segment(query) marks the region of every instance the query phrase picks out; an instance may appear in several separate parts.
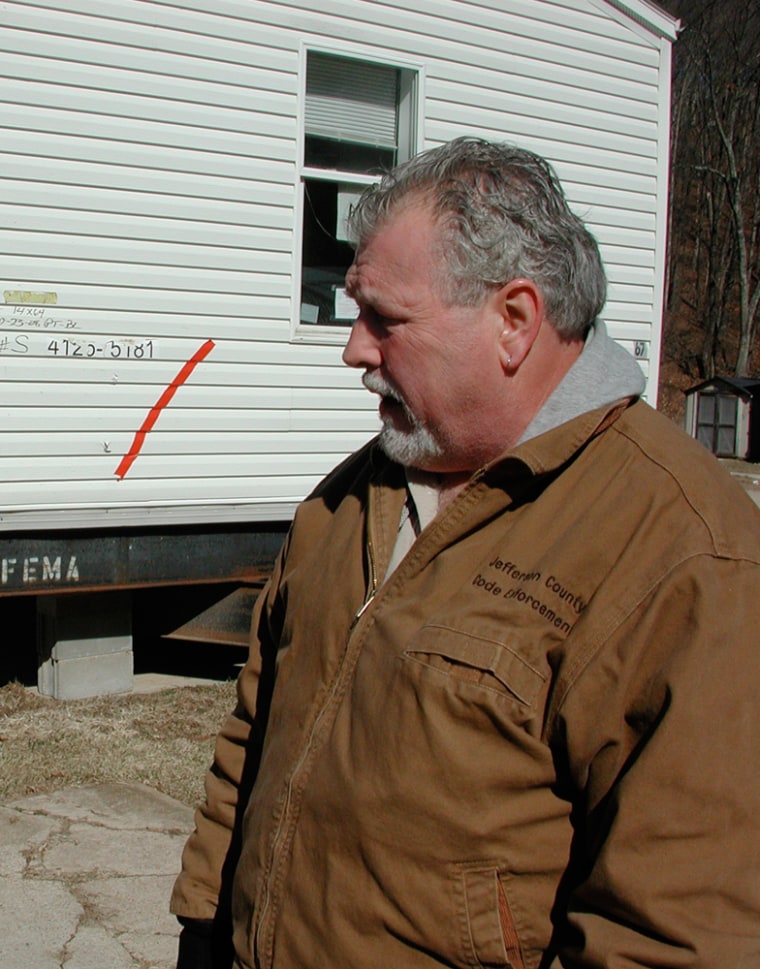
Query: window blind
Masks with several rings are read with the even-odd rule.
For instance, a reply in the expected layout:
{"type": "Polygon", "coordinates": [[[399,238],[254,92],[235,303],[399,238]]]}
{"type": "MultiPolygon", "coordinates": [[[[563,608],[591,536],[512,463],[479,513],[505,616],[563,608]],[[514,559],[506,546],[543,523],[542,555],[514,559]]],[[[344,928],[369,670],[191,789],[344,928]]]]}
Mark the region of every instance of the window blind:
{"type": "Polygon", "coordinates": [[[342,57],[312,52],[308,55],[306,84],[305,125],[306,134],[338,140],[395,149],[397,142],[398,70],[384,65],[357,61],[342,57]]]}

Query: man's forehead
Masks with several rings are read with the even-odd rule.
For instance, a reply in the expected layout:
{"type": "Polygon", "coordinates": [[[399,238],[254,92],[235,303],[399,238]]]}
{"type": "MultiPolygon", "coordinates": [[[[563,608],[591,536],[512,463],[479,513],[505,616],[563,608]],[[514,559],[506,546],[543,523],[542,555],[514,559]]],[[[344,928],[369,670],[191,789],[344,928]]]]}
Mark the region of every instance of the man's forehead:
{"type": "Polygon", "coordinates": [[[394,236],[397,230],[404,234],[411,228],[417,228],[425,232],[433,231],[439,221],[429,200],[424,195],[408,195],[398,202],[387,212],[383,216],[366,236],[360,240],[356,250],[358,254],[375,244],[378,238],[394,236]]]}
{"type": "Polygon", "coordinates": [[[356,250],[352,267],[358,267],[357,271],[363,271],[378,260],[404,261],[406,254],[416,246],[429,247],[437,233],[437,224],[428,207],[417,202],[407,207],[395,209],[379,224],[373,232],[360,242],[356,250]]]}
{"type": "Polygon", "coordinates": [[[345,279],[347,288],[357,292],[366,290],[370,285],[372,274],[372,267],[376,259],[377,248],[374,242],[382,232],[384,227],[380,227],[378,231],[357,247],[352,264],[348,268],[345,279]]]}

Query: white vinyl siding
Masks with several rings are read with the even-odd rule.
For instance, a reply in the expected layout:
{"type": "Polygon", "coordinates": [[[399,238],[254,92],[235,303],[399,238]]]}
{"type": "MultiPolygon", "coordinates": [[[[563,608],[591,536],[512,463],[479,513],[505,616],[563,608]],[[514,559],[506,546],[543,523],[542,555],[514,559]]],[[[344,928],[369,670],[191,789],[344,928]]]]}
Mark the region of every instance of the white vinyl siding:
{"type": "Polygon", "coordinates": [[[316,49],[420,72],[421,146],[430,147],[464,133],[514,141],[545,154],[555,165],[572,203],[598,237],[611,281],[605,315],[613,336],[640,354],[654,400],[658,371],[667,177],[669,45],[660,21],[641,0],[628,4],[598,0],[269,0],[5,0],[0,11],[0,301],[0,396],[0,527],[15,530],[283,519],[330,468],[377,429],[375,401],[339,359],[346,329],[314,340],[296,328],[304,49],[316,49]],[[114,473],[147,416],[182,368],[209,338],[215,345],[161,411],[124,479],[114,473]],[[150,342],[151,355],[127,356],[126,349],[150,342]]]}

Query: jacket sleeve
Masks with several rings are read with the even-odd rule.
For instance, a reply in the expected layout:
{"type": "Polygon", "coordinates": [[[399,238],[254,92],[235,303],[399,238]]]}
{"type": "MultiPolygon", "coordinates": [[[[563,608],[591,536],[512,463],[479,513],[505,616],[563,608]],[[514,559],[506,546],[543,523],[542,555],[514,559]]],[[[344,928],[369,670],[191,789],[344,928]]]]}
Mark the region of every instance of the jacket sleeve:
{"type": "Polygon", "coordinates": [[[279,640],[280,607],[278,586],[285,552],[284,548],[279,557],[271,579],[257,600],[252,614],[251,637],[248,659],[237,680],[237,704],[217,735],[213,763],[205,777],[205,800],[195,811],[195,827],[184,848],[181,872],[174,885],[170,903],[170,912],[187,919],[213,919],[216,914],[221,892],[235,861],[235,834],[254,781],[264,735],[274,677],[275,661],[279,640]]]}
{"type": "Polygon", "coordinates": [[[565,924],[558,932],[559,961],[567,969],[617,966],[666,969],[749,969],[760,965],[760,654],[760,570],[756,563],[701,556],[679,566],[618,628],[580,672],[563,705],[558,726],[566,765],[579,804],[572,858],[564,891],[565,924]]]}

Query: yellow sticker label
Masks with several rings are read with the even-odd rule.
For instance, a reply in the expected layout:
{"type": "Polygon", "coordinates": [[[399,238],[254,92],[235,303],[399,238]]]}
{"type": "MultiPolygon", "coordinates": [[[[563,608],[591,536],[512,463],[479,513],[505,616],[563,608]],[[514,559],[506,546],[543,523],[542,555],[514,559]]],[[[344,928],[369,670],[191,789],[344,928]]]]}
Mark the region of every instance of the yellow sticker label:
{"type": "Polygon", "coordinates": [[[4,298],[6,304],[57,304],[57,293],[53,292],[16,291],[4,290],[4,298]]]}

